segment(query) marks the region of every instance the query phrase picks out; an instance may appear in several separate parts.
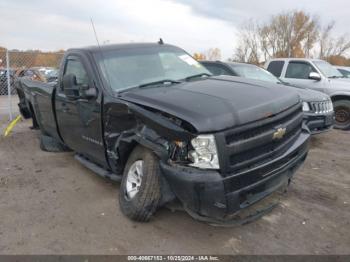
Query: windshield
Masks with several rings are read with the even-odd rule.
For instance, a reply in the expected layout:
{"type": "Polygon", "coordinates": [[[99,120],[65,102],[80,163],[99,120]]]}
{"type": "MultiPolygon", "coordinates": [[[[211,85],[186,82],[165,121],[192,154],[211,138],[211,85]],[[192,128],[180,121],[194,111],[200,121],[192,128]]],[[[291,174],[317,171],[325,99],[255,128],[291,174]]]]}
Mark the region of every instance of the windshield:
{"type": "Polygon", "coordinates": [[[328,78],[339,78],[343,77],[342,75],[337,69],[327,62],[323,61],[314,61],[314,63],[319,70],[328,78]]]}
{"type": "Polygon", "coordinates": [[[98,64],[107,83],[110,83],[111,88],[116,91],[119,91],[133,87],[164,80],[173,81],[179,81],[191,76],[205,74],[210,74],[205,68],[194,59],[182,50],[174,47],[166,46],[157,46],[155,47],[129,48],[129,49],[124,48],[119,50],[103,51],[103,53],[97,53],[96,57],[98,64]]]}
{"type": "Polygon", "coordinates": [[[348,69],[338,68],[338,70],[344,77],[349,78],[350,78],[350,69],[348,69]]]}
{"type": "Polygon", "coordinates": [[[270,82],[276,83],[280,83],[281,81],[276,77],[269,72],[259,67],[254,65],[242,64],[229,64],[229,65],[234,71],[238,76],[250,79],[252,79],[270,82]]]}

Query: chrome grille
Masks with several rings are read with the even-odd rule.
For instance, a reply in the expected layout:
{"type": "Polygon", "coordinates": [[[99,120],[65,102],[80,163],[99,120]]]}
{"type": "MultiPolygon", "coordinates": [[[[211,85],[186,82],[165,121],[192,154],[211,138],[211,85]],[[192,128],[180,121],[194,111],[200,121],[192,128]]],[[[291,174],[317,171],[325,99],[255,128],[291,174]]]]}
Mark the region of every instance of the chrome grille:
{"type": "Polygon", "coordinates": [[[317,114],[322,114],[329,113],[333,111],[333,105],[331,101],[329,99],[328,101],[310,102],[311,111],[315,112],[317,114]]]}

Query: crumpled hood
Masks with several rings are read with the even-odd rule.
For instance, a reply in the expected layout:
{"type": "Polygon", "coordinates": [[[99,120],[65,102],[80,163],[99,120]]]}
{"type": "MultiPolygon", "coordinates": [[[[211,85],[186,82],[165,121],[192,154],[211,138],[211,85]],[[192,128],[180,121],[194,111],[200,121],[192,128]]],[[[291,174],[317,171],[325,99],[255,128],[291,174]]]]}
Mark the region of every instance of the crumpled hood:
{"type": "Polygon", "coordinates": [[[120,98],[127,101],[152,108],[172,115],[189,123],[195,127],[199,133],[208,133],[222,130],[254,121],[265,118],[270,115],[275,115],[298,103],[300,99],[297,93],[291,89],[282,89],[279,85],[261,82],[260,85],[251,83],[242,78],[227,76],[221,76],[219,77],[211,77],[207,79],[161,87],[154,87],[131,90],[122,94],[120,98]]]}

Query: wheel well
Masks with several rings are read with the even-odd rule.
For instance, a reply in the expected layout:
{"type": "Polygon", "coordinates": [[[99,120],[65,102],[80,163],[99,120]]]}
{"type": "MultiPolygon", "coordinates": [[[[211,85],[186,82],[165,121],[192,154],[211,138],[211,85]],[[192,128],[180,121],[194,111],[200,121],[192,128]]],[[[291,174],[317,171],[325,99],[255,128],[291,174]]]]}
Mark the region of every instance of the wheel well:
{"type": "Polygon", "coordinates": [[[160,148],[158,148],[154,145],[151,144],[150,141],[143,143],[142,141],[138,140],[132,140],[130,141],[120,141],[118,146],[117,148],[119,157],[118,162],[118,166],[120,167],[119,172],[123,170],[128,160],[130,155],[134,149],[138,146],[142,146],[151,151],[159,158],[165,157],[164,156],[164,152],[162,152],[160,148]]]}
{"type": "Polygon", "coordinates": [[[344,95],[336,95],[331,97],[332,102],[334,102],[340,100],[350,100],[350,96],[344,95]]]}
{"type": "Polygon", "coordinates": [[[135,148],[135,147],[139,145],[140,144],[136,141],[134,140],[130,142],[129,143],[121,141],[119,145],[117,150],[118,150],[119,157],[118,164],[119,169],[118,172],[122,173],[126,164],[127,161],[131,153],[135,148]]]}

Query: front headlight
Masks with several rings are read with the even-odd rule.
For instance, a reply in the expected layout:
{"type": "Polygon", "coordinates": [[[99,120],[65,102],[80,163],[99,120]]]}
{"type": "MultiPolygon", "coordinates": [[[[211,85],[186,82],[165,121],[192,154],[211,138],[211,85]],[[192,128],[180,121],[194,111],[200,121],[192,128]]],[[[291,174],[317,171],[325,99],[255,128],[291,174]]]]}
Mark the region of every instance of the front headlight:
{"type": "Polygon", "coordinates": [[[215,138],[213,135],[200,135],[190,141],[192,145],[194,150],[190,151],[189,153],[189,157],[193,164],[189,164],[192,166],[205,169],[219,169],[219,163],[217,150],[215,138]]]}
{"type": "Polygon", "coordinates": [[[310,108],[308,103],[307,102],[303,102],[302,107],[303,112],[311,111],[310,110],[310,108]]]}
{"type": "Polygon", "coordinates": [[[331,100],[328,101],[329,112],[333,112],[334,110],[333,104],[331,100]]]}

